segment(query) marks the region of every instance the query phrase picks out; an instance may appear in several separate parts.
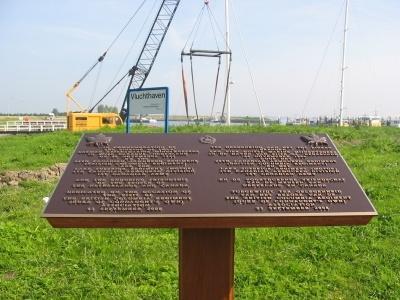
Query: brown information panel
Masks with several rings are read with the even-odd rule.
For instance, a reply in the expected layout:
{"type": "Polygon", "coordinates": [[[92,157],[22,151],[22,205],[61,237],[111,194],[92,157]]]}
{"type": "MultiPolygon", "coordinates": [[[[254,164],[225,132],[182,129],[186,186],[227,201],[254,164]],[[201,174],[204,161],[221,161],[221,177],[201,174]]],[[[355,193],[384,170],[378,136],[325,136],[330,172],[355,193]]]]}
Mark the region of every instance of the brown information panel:
{"type": "Polygon", "coordinates": [[[54,227],[178,227],[183,228],[283,226],[331,225],[366,224],[377,213],[329,137],[325,135],[241,134],[86,134],[82,138],[75,151],[43,214],[54,227]]]}

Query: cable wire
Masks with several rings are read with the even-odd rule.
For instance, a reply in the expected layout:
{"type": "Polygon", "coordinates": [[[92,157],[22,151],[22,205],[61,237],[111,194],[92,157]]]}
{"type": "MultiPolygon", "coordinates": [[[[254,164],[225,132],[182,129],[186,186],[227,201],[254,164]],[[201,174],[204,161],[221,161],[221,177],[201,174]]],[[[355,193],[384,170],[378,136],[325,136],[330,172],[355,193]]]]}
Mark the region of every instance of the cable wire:
{"type": "Polygon", "coordinates": [[[184,51],[186,49],[187,45],[191,38],[195,30],[199,24],[198,24],[201,20],[202,16],[204,12],[205,5],[204,4],[198,15],[195,22],[193,27],[189,34],[188,39],[186,41],[182,51],[184,51]]]}
{"type": "Polygon", "coordinates": [[[210,115],[210,120],[212,119],[214,112],[215,105],[216,99],[218,88],[219,78],[221,63],[221,56],[219,56],[217,73],[216,78],[214,92],[212,107],[210,115]]]}
{"type": "Polygon", "coordinates": [[[327,44],[324,49],[322,58],[314,78],[310,89],[308,93],[304,104],[303,107],[301,115],[303,117],[305,117],[304,114],[310,100],[315,87],[318,80],[327,56],[329,48],[333,40],[334,35],[337,29],[338,24],[344,8],[345,2],[345,0],[340,10],[334,26],[334,28],[330,36],[327,44]]]}
{"type": "Polygon", "coordinates": [[[134,13],[129,19],[127,22],[108,47],[106,51],[104,52],[108,52],[113,46],[125,30],[138,13],[141,9],[147,0],[143,0],[137,9],[134,13]]]}
{"type": "Polygon", "coordinates": [[[193,61],[192,56],[190,56],[191,72],[192,83],[193,97],[195,109],[196,115],[196,120],[199,121],[199,119],[197,107],[196,93],[195,88],[194,74],[193,65],[193,61]]]}
{"type": "MultiPolygon", "coordinates": [[[[119,104],[120,99],[122,99],[122,96],[123,92],[127,90],[127,86],[129,82],[129,80],[126,80],[124,84],[122,85],[121,86],[120,92],[118,96],[117,95],[116,100],[114,104],[114,107],[119,107],[118,102],[119,104]]],[[[125,96],[126,98],[126,95],[125,96]]]]}
{"type": "MultiPolygon", "coordinates": [[[[206,5],[204,5],[202,9],[202,13],[198,23],[197,26],[196,30],[194,32],[193,39],[191,45],[191,49],[192,49],[198,34],[203,20],[204,10],[204,9],[206,5]]],[[[202,33],[204,33],[204,28],[203,31],[202,33]]]]}
{"type": "MultiPolygon", "coordinates": [[[[141,9],[147,0],[143,0],[142,2],[131,17],[130,17],[128,21],[123,27],[117,35],[112,41],[104,52],[96,61],[84,74],[74,85],[74,88],[77,88],[80,84],[91,72],[99,63],[103,62],[103,61],[106,56],[108,52],[113,46],[135,17],[141,9]]],[[[91,110],[95,109],[93,107],[91,110]]],[[[95,80],[98,81],[98,78],[95,80]]]]}
{"type": "Polygon", "coordinates": [[[231,66],[232,57],[230,54],[229,58],[230,57],[228,68],[226,80],[225,93],[223,106],[221,115],[221,119],[224,118],[225,111],[225,107],[227,102],[229,87],[230,82],[231,66]]]}
{"type": "Polygon", "coordinates": [[[138,33],[132,43],[125,56],[110,84],[107,90],[109,90],[114,83],[117,78],[120,74],[121,71],[133,49],[141,35],[155,7],[155,6],[158,2],[158,0],[155,0],[145,19],[145,20],[142,24],[138,32],[138,33]]]}
{"type": "Polygon", "coordinates": [[[96,103],[89,111],[90,112],[92,112],[96,106],[104,100],[125,78],[126,77],[129,75],[131,70],[130,70],[117,82],[116,82],[110,90],[97,102],[96,103]]]}
{"type": "Polygon", "coordinates": [[[263,126],[266,126],[265,121],[263,114],[260,100],[257,92],[254,78],[250,65],[246,51],[244,47],[244,44],[241,32],[240,27],[237,20],[235,11],[234,6],[232,0],[232,9],[233,17],[238,33],[240,42],[241,50],[245,60],[252,84],[253,92],[256,98],[259,110],[260,116],[260,121],[262,122],[263,126]]]}
{"type": "MultiPolygon", "coordinates": [[[[223,39],[225,46],[227,43],[227,41],[225,36],[219,25],[215,16],[212,11],[211,9],[210,11],[211,15],[214,20],[215,23],[217,28],[223,39]]],[[[231,49],[228,49],[226,50],[231,51],[231,49]]]]}
{"type": "Polygon", "coordinates": [[[214,39],[216,44],[217,50],[219,50],[219,46],[216,33],[215,30],[212,18],[210,10],[210,8],[207,4],[207,8],[208,14],[209,19],[213,34],[214,39]]]}
{"type": "Polygon", "coordinates": [[[90,100],[89,106],[90,108],[92,104],[94,100],[94,99],[97,89],[100,76],[102,70],[103,64],[100,64],[100,66],[97,73],[95,80],[94,86],[90,100]]]}

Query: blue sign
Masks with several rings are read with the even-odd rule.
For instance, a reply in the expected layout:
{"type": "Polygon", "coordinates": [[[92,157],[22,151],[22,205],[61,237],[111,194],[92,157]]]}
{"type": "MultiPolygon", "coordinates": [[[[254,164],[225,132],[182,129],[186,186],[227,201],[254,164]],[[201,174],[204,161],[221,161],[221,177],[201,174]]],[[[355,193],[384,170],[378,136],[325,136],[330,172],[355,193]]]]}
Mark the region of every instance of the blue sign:
{"type": "Polygon", "coordinates": [[[129,133],[130,127],[129,121],[131,116],[135,115],[160,114],[164,114],[164,133],[168,133],[169,103],[169,91],[168,87],[155,87],[153,88],[129,89],[126,96],[127,98],[127,115],[126,132],[129,133]]]}

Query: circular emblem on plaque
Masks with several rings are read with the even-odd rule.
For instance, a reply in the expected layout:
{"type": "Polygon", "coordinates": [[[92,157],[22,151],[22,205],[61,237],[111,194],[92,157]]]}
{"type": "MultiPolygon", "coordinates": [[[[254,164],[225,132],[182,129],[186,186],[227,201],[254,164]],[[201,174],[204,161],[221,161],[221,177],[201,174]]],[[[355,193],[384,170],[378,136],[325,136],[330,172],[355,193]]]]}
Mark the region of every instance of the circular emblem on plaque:
{"type": "Polygon", "coordinates": [[[199,141],[203,144],[214,144],[216,142],[216,138],[215,138],[211,136],[207,135],[202,137],[201,137],[199,141]]]}

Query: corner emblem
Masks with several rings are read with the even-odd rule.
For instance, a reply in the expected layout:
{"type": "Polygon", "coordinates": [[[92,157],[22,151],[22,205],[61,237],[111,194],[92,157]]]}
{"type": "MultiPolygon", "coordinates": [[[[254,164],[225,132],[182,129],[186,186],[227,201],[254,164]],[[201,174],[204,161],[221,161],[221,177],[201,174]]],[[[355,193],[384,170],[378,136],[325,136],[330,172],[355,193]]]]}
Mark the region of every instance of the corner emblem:
{"type": "Polygon", "coordinates": [[[306,136],[302,136],[301,139],[309,145],[312,146],[328,146],[328,143],[326,137],[321,137],[314,134],[312,135],[306,136]]]}
{"type": "Polygon", "coordinates": [[[216,140],[217,139],[211,136],[207,135],[205,136],[204,136],[199,139],[200,143],[205,144],[215,144],[216,140]]]}
{"type": "Polygon", "coordinates": [[[112,137],[108,137],[103,134],[99,134],[93,137],[86,137],[87,146],[92,146],[101,147],[108,146],[112,139],[112,137]]]}

